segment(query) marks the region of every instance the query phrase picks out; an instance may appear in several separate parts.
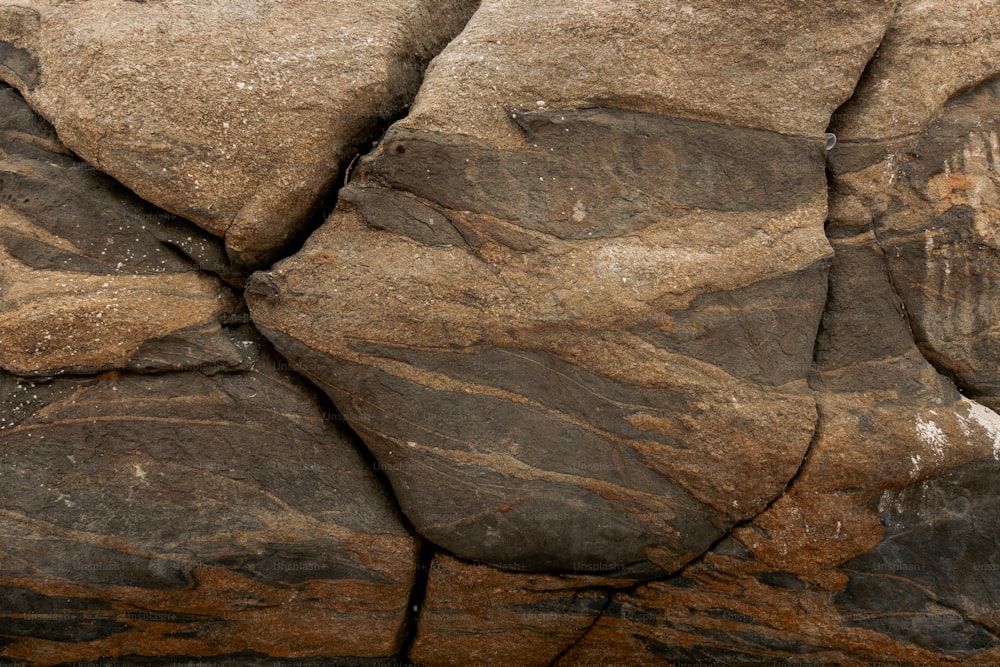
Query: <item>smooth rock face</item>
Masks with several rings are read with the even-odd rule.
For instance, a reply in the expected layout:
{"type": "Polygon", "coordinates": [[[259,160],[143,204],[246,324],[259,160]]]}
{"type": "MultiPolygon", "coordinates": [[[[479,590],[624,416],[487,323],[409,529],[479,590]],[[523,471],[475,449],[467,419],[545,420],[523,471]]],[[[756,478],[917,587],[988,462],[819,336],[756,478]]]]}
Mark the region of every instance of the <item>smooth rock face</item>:
{"type": "Polygon", "coordinates": [[[356,441],[329,422],[315,395],[265,351],[268,346],[248,330],[243,338],[251,360],[243,370],[210,375],[188,371],[144,376],[118,372],[37,382],[0,375],[5,408],[0,428],[0,534],[1,656],[48,665],[122,656],[197,656],[242,653],[289,658],[316,656],[386,657],[399,651],[416,564],[416,545],[400,522],[393,503],[357,451],[356,441]]]}
{"type": "Polygon", "coordinates": [[[242,351],[220,325],[238,318],[241,303],[219,276],[235,283],[241,278],[228,261],[222,243],[186,221],[146,203],[75,156],[62,145],[50,125],[33,113],[16,91],[0,83],[0,341],[0,368],[22,375],[46,375],[125,367],[152,371],[178,367],[225,368],[241,364],[242,351]]]}
{"type": "Polygon", "coordinates": [[[275,259],[282,248],[297,237],[343,168],[381,125],[406,108],[416,90],[425,63],[459,30],[476,3],[469,0],[346,2],[252,0],[245,2],[124,2],[105,0],[69,5],[57,0],[30,3],[0,1],[0,76],[17,87],[43,116],[52,122],[71,149],[148,200],[225,238],[229,254],[250,267],[275,259]]]}

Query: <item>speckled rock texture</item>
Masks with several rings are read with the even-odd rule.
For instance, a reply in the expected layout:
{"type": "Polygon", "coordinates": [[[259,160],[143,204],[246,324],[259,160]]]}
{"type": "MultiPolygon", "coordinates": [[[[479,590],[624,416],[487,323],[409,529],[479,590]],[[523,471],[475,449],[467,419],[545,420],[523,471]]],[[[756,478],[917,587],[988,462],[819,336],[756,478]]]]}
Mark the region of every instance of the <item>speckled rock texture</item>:
{"type": "Polygon", "coordinates": [[[255,266],[273,260],[302,233],[310,216],[318,213],[339,174],[379,128],[406,108],[416,91],[426,62],[458,32],[476,3],[468,0],[385,0],[329,3],[318,0],[258,0],[190,2],[97,0],[83,2],[3,0],[0,4],[0,72],[53,124],[68,147],[145,198],[223,238],[230,255],[242,265],[255,266]]]}
{"type": "Polygon", "coordinates": [[[1000,273],[1000,5],[979,0],[576,2],[501,0],[357,4],[290,1],[222,3],[0,0],[0,80],[0,156],[0,663],[22,665],[573,666],[590,665],[1000,665],[1000,352],[997,277],[1000,273]]]}

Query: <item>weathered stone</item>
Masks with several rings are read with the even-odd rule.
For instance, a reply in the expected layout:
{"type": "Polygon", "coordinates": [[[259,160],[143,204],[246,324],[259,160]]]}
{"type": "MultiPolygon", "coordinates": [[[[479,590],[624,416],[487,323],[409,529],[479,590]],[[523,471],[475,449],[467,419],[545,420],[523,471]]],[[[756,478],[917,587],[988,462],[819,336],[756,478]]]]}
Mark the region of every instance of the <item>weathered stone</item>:
{"type": "Polygon", "coordinates": [[[1000,55],[1000,4],[978,0],[903,0],[898,3],[890,26],[851,99],[833,116],[831,130],[838,136],[838,145],[875,142],[885,145],[904,139],[912,139],[924,132],[930,122],[939,116],[945,103],[956,94],[995,76],[1000,55]]]}
{"type": "Polygon", "coordinates": [[[0,368],[25,376],[129,367],[160,370],[181,365],[222,368],[239,366],[243,361],[239,345],[221,327],[239,313],[240,302],[219,276],[236,283],[241,278],[228,261],[222,244],[190,223],[146,203],[69,152],[60,142],[51,126],[34,114],[16,91],[0,83],[0,341],[0,368]],[[167,361],[171,345],[182,360],[167,361]]]}
{"type": "Polygon", "coordinates": [[[493,566],[467,563],[446,555],[436,554],[430,563],[427,588],[420,610],[416,639],[408,657],[418,664],[439,666],[498,665],[547,666],[587,630],[608,603],[608,593],[598,587],[617,583],[597,576],[557,576],[503,571],[493,566]]]}
{"type": "Polygon", "coordinates": [[[678,576],[615,595],[594,626],[557,664],[601,664],[629,656],[630,664],[695,664],[761,665],[790,660],[819,665],[867,665],[875,663],[949,665],[966,658],[973,664],[994,664],[1000,657],[1000,621],[992,604],[1000,589],[995,541],[998,527],[994,483],[1000,467],[1000,416],[964,398],[921,357],[914,345],[872,234],[835,240],[836,258],[831,270],[831,291],[817,345],[816,370],[809,378],[819,404],[819,428],[803,467],[785,494],[678,576]]]}
{"type": "Polygon", "coordinates": [[[87,378],[58,378],[39,383],[0,374],[0,390],[6,398],[0,424],[0,597],[0,659],[46,665],[134,656],[205,656],[235,654],[296,658],[314,656],[393,657],[401,645],[417,557],[415,541],[401,524],[394,505],[358,451],[356,441],[330,421],[313,392],[257,345],[266,344],[248,337],[253,370],[208,375],[190,372],[151,376],[114,372],[87,378]]]}
{"type": "Polygon", "coordinates": [[[343,168],[381,125],[405,109],[416,90],[425,63],[459,30],[476,3],[471,0],[331,3],[309,0],[187,3],[95,1],[69,6],[59,0],[23,4],[18,0],[0,2],[0,75],[23,92],[34,108],[53,123],[68,147],[148,200],[225,238],[229,254],[247,266],[269,261],[299,235],[343,168]]]}
{"type": "Polygon", "coordinates": [[[944,104],[943,89],[954,91],[981,77],[979,57],[998,30],[967,49],[939,44],[946,37],[933,26],[990,24],[989,16],[965,16],[970,4],[904,3],[893,30],[907,30],[921,39],[890,33],[856,98],[838,115],[839,128],[854,127],[831,153],[831,215],[826,229],[836,253],[830,272],[830,287],[809,380],[820,413],[816,435],[801,470],[784,494],[679,576],[616,594],[602,616],[559,664],[611,662],[626,654],[634,664],[714,663],[749,666],[790,660],[811,664],[863,665],[882,663],[917,665],[994,664],[1000,661],[1000,620],[994,608],[1000,584],[997,577],[995,480],[1000,467],[1000,415],[961,395],[928,361],[961,380],[935,350],[942,348],[976,368],[980,396],[987,399],[983,377],[997,365],[987,361],[993,324],[992,249],[974,234],[988,237],[995,188],[990,172],[995,93],[993,84],[982,85],[944,104]],[[884,128],[873,110],[867,118],[856,109],[877,110],[886,103],[901,127],[884,128]],[[940,67],[934,57],[950,50],[957,68],[940,67]],[[910,127],[925,134],[901,139],[890,132],[910,127]],[[644,623],[625,618],[618,608],[644,615],[644,623]],[[926,11],[923,25],[910,22],[916,10],[926,11]],[[902,80],[913,96],[890,91],[902,80]],[[879,71],[893,79],[877,87],[879,71]],[[958,186],[954,192],[941,186],[952,179],[958,186]],[[899,44],[913,44],[914,50],[896,50],[899,44]],[[961,220],[962,205],[971,213],[961,220]]]}
{"type": "Polygon", "coordinates": [[[343,410],[338,414],[267,351],[240,298],[241,266],[265,262],[286,252],[353,153],[414,95],[423,65],[467,19],[476,2],[320,5],[306,0],[187,4],[0,0],[0,77],[13,82],[84,156],[175,213],[153,208],[75,157],[11,90],[0,85],[0,368],[0,431],[0,662],[283,665],[663,664],[1000,665],[998,505],[1000,434],[996,291],[1000,9],[978,0],[655,2],[485,0],[459,36],[433,61],[412,108],[351,171],[335,212],[299,253],[248,283],[249,309],[265,334],[343,410]],[[375,457],[369,455],[330,419],[350,421],[375,457]],[[411,524],[368,467],[383,473],[411,524]],[[837,132],[836,147],[824,152],[824,130],[837,132]],[[193,229],[179,214],[226,240],[193,229]]]}
{"type": "MultiPolygon", "coordinates": [[[[504,121],[510,110],[547,107],[552,110],[617,107],[673,118],[683,118],[807,137],[821,137],[835,105],[847,100],[893,17],[894,2],[846,0],[819,5],[780,0],[731,4],[711,0],[677,1],[638,0],[627,3],[586,0],[570,6],[526,0],[484,0],[461,34],[433,61],[413,108],[399,126],[449,135],[479,137],[503,147],[520,148],[524,142],[516,125],[504,121]]],[[[643,152],[642,141],[632,141],[634,150],[643,152]]]]}
{"type": "Polygon", "coordinates": [[[778,495],[798,468],[814,431],[815,407],[804,382],[826,291],[824,130],[831,112],[847,97],[890,20],[890,3],[838,3],[816,12],[786,1],[753,8],[754,22],[739,20],[717,3],[564,4],[487,1],[431,67],[409,116],[393,126],[374,153],[360,161],[336,211],[299,254],[252,278],[247,291],[253,319],[286,355],[336,402],[383,466],[404,511],[420,533],[460,557],[534,570],[602,572],[620,577],[646,577],[676,570],[778,495]],[[714,70],[717,94],[704,94],[704,67],[714,70]],[[742,68],[720,67],[753,51],[755,58],[742,68]]]}
{"type": "Polygon", "coordinates": [[[1000,316],[997,275],[1000,264],[1000,243],[997,239],[1000,192],[994,166],[1000,152],[998,141],[1000,86],[994,78],[1000,73],[1000,5],[970,1],[954,2],[902,2],[892,27],[854,97],[833,117],[839,145],[831,154],[831,166],[840,196],[833,199],[834,214],[855,230],[873,229],[922,354],[969,395],[996,409],[1000,407],[1000,341],[996,327],[1000,316]]]}

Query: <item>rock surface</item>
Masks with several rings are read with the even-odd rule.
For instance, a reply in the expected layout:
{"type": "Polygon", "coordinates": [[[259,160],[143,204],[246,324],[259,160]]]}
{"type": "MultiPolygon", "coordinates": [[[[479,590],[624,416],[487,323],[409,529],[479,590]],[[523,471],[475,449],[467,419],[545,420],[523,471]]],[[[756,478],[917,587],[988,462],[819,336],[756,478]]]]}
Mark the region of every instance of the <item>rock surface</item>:
{"type": "Polygon", "coordinates": [[[1000,8],[977,0],[684,2],[502,1],[321,6],[310,2],[0,2],[0,73],[57,127],[38,118],[12,88],[0,87],[0,661],[5,664],[454,665],[1000,665],[999,420],[997,273],[1000,8]],[[246,268],[284,255],[345,161],[414,96],[413,105],[352,168],[336,209],[300,251],[246,280],[246,268]],[[143,201],[90,164],[109,170],[153,202],[143,201]],[[236,111],[249,121],[217,130],[236,111]]]}
{"type": "Polygon", "coordinates": [[[616,586],[615,580],[592,576],[558,576],[505,571],[494,566],[467,563],[446,555],[437,554],[430,563],[427,588],[421,607],[415,641],[409,655],[416,664],[463,666],[473,664],[493,665],[546,666],[579,639],[595,621],[608,602],[608,593],[599,587],[616,586]]]}
{"type": "Polygon", "coordinates": [[[249,330],[243,338],[251,360],[242,370],[209,375],[193,372],[140,375],[117,372],[36,382],[1,375],[0,386],[6,399],[0,431],[0,598],[0,654],[6,660],[52,665],[124,656],[209,656],[245,652],[283,659],[314,656],[387,657],[399,651],[417,562],[416,543],[399,520],[395,506],[358,451],[355,439],[331,423],[314,393],[266,351],[267,344],[249,330]]]}
{"type": "Polygon", "coordinates": [[[231,320],[242,310],[238,298],[219,276],[239,285],[240,277],[230,265],[221,242],[188,222],[146,203],[74,155],[61,144],[52,127],[33,112],[15,90],[0,83],[0,341],[0,368],[22,375],[41,375],[127,367],[157,370],[177,365],[167,357],[184,357],[188,366],[231,367],[243,361],[239,348],[220,327],[224,321],[231,320]]]}
{"type": "Polygon", "coordinates": [[[928,120],[925,131],[918,136],[880,140],[860,139],[845,143],[845,155],[832,162],[844,195],[839,214],[852,222],[852,228],[875,230],[895,290],[903,302],[921,353],[969,395],[995,409],[1000,408],[1000,242],[1000,180],[995,167],[1000,154],[1000,112],[1000,82],[992,79],[950,99],[937,117],[928,120]]]}
{"type": "Polygon", "coordinates": [[[330,3],[314,0],[249,0],[245,2],[125,2],[101,0],[69,5],[58,0],[31,3],[0,1],[0,74],[23,93],[35,109],[52,122],[71,149],[148,200],[225,238],[230,255],[246,266],[271,261],[299,235],[344,167],[385,121],[399,114],[413,98],[425,63],[459,30],[476,3],[469,0],[420,0],[330,3]]]}
{"type": "MultiPolygon", "coordinates": [[[[846,98],[888,23],[888,11],[872,11],[871,3],[845,3],[826,14],[842,31],[819,52],[777,47],[739,70],[723,69],[719,95],[703,95],[697,75],[680,76],[687,60],[712,64],[746,56],[766,35],[745,42],[749,28],[718,4],[703,3],[682,22],[675,8],[654,3],[562,5],[487,1],[431,67],[409,116],[390,128],[378,149],[360,162],[333,215],[297,255],[254,277],[247,289],[252,316],[277,347],[333,399],[384,467],[405,512],[421,535],[465,558],[538,570],[600,572],[642,578],[676,570],[779,494],[797,469],[814,431],[815,408],[804,382],[826,291],[825,186],[822,132],[832,111],[846,98]],[[594,67],[567,67],[545,56],[553,47],[585,57],[594,67]],[[783,112],[746,115],[748,103],[764,92],[783,112]],[[730,26],[733,42],[705,41],[723,22],[730,26]]],[[[783,2],[772,11],[771,34],[809,40],[804,9],[783,2]]]]}
{"type": "Polygon", "coordinates": [[[826,230],[836,253],[810,381],[820,413],[816,437],[801,470],[783,496],[678,576],[615,595],[595,625],[557,664],[606,663],[626,654],[639,664],[713,663],[751,665],[791,660],[808,664],[867,665],[875,663],[914,665],[993,664],[1000,661],[1000,620],[995,612],[998,578],[995,480],[1000,467],[1000,417],[985,406],[962,396],[940,370],[970,395],[996,406],[989,380],[996,369],[995,315],[993,280],[998,264],[994,249],[984,242],[996,222],[993,174],[995,86],[991,81],[948,99],[948,95],[993,73],[983,69],[982,56],[992,53],[998,36],[992,6],[932,3],[905,3],[853,100],[834,116],[839,143],[831,154],[831,211],[826,230]],[[947,43],[963,30],[987,28],[984,38],[947,43]],[[638,623],[619,609],[643,617],[638,623]]]}
{"type": "Polygon", "coordinates": [[[908,665],[949,665],[962,658],[989,665],[1000,659],[1000,623],[992,603],[997,593],[995,481],[1000,465],[1000,415],[964,398],[918,354],[871,236],[833,242],[837,254],[831,272],[831,292],[817,346],[817,367],[810,377],[821,415],[816,438],[799,474],[783,496],[678,576],[615,595],[592,629],[557,664],[605,664],[627,654],[637,664],[693,664],[762,665],[790,659],[816,665],[867,665],[883,662],[908,665]]]}

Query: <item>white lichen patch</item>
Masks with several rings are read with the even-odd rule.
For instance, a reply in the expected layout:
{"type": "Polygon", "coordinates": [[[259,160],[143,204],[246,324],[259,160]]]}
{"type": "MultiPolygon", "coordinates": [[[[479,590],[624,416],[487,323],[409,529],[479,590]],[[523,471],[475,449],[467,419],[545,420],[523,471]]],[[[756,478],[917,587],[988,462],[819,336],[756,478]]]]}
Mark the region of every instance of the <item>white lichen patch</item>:
{"type": "Polygon", "coordinates": [[[944,433],[936,423],[932,421],[925,421],[921,418],[917,416],[916,429],[918,434],[923,441],[930,446],[936,455],[943,456],[943,448],[946,443],[946,437],[944,433]]]}
{"type": "MultiPolygon", "coordinates": [[[[981,427],[992,441],[993,456],[996,460],[1000,460],[1000,415],[988,408],[976,402],[966,399],[962,399],[967,405],[969,418],[981,427]]],[[[968,422],[964,417],[958,416],[963,426],[963,432],[968,433],[968,422]]]]}

